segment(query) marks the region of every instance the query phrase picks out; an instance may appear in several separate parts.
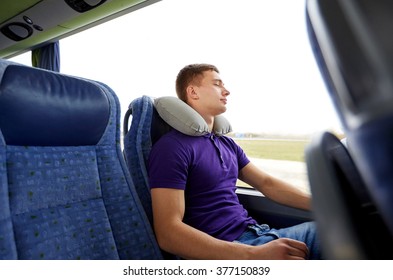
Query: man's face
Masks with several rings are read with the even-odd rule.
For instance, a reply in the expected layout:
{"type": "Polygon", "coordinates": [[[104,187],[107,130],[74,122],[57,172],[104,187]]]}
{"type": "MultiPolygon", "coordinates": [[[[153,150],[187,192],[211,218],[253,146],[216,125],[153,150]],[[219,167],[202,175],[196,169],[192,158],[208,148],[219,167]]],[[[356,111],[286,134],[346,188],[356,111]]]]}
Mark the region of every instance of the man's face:
{"type": "Polygon", "coordinates": [[[194,90],[198,95],[199,99],[198,106],[202,111],[201,113],[210,115],[215,116],[220,114],[226,111],[227,97],[230,93],[224,86],[224,84],[217,72],[211,70],[203,72],[203,77],[200,81],[198,85],[194,86],[194,90]]]}

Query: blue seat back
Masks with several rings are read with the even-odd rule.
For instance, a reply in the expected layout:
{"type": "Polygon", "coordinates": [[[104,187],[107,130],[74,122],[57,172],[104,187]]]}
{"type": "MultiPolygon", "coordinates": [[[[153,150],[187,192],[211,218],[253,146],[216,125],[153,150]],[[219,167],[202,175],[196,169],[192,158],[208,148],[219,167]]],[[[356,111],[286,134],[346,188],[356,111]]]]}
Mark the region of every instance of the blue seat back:
{"type": "Polygon", "coordinates": [[[120,107],[117,97],[110,88],[101,83],[19,65],[0,59],[0,259],[158,259],[162,257],[151,228],[134,188],[120,149],[120,107]]]}
{"type": "Polygon", "coordinates": [[[152,97],[147,96],[141,96],[143,97],[137,98],[130,103],[128,111],[125,115],[123,124],[124,142],[124,153],[126,162],[140,199],[151,223],[153,223],[150,189],[148,181],[147,164],[152,145],[165,133],[171,129],[169,125],[164,122],[158,114],[154,106],[152,97]],[[131,115],[131,125],[129,122],[131,115]]]}

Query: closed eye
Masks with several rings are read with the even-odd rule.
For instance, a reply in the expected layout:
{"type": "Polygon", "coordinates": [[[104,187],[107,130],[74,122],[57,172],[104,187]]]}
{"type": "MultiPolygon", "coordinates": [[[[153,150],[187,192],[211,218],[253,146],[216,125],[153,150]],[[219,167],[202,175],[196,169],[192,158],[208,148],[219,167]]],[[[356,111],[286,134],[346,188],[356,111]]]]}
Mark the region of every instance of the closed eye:
{"type": "Polygon", "coordinates": [[[224,86],[224,83],[220,80],[214,80],[214,85],[222,87],[224,86]]]}

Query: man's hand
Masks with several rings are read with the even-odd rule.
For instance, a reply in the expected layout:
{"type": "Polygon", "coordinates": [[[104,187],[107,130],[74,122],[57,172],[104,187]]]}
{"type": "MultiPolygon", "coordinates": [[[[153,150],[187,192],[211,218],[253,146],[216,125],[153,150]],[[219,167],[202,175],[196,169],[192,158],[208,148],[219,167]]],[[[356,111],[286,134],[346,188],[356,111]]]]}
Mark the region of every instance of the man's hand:
{"type": "Polygon", "coordinates": [[[295,240],[287,238],[280,238],[259,246],[255,246],[252,255],[252,259],[284,260],[298,260],[307,259],[309,252],[307,247],[305,243],[295,240]]]}

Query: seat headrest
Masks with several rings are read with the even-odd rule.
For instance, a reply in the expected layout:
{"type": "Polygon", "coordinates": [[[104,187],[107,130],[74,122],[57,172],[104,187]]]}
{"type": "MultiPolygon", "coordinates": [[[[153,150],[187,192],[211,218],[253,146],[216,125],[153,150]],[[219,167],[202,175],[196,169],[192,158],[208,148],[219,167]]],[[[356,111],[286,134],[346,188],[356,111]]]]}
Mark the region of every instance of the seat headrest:
{"type": "MultiPolygon", "coordinates": [[[[154,101],[154,105],[157,111],[161,118],[171,126],[177,130],[187,135],[194,136],[201,136],[210,133],[208,126],[206,122],[201,116],[200,114],[187,104],[178,98],[170,96],[166,96],[164,97],[156,98],[154,101]]],[[[220,115],[215,117],[214,125],[213,129],[213,133],[217,135],[223,135],[228,133],[232,131],[232,128],[228,120],[224,116],[220,115]]]]}
{"type": "Polygon", "coordinates": [[[103,89],[99,84],[94,82],[40,69],[5,62],[0,60],[0,103],[0,128],[8,145],[54,146],[67,146],[94,145],[101,139],[109,120],[110,110],[109,101],[103,89]]]}

